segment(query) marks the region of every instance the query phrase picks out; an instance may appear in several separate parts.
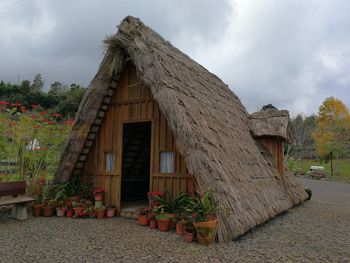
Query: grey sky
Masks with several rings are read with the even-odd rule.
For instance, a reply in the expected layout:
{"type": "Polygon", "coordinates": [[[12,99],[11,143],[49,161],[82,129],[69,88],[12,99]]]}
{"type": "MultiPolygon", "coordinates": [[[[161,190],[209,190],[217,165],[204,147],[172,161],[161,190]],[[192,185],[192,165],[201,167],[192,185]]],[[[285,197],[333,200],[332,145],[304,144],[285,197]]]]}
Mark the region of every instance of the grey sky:
{"type": "Polygon", "coordinates": [[[301,113],[307,114],[315,113],[325,97],[336,96],[350,106],[350,0],[233,0],[229,1],[199,0],[154,1],[136,0],[74,0],[0,0],[0,79],[17,83],[17,77],[32,80],[36,73],[41,73],[48,87],[53,81],[58,80],[66,84],[79,83],[86,86],[93,77],[102,58],[103,50],[102,40],[108,35],[116,32],[116,25],[127,15],[136,16],[180,49],[209,70],[223,79],[240,98],[249,111],[256,110],[265,104],[271,103],[278,107],[290,110],[292,114],[301,113]]]}

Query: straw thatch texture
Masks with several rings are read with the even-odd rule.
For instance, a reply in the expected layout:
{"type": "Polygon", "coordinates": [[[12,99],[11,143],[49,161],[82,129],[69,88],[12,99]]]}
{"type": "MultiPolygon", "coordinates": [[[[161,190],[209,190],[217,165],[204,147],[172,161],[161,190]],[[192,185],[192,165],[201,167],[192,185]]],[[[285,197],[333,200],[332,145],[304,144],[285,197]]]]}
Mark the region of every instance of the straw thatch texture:
{"type": "Polygon", "coordinates": [[[291,141],[291,138],[289,126],[290,120],[288,111],[284,110],[276,110],[270,109],[272,110],[262,111],[256,112],[250,115],[250,128],[251,132],[254,137],[271,136],[280,137],[289,142],[291,141]]]}
{"type": "Polygon", "coordinates": [[[131,17],[127,17],[121,22],[117,34],[107,39],[108,49],[100,70],[90,85],[90,90],[84,99],[77,118],[71,138],[65,150],[58,175],[62,179],[67,179],[74,169],[74,158],[68,159],[73,149],[77,152],[81,149],[84,139],[96,116],[96,106],[102,99],[112,78],[120,73],[122,69],[122,62],[127,54],[134,64],[142,81],[151,88],[152,93],[167,121],[176,139],[178,149],[185,159],[188,170],[196,179],[200,191],[211,190],[214,198],[220,207],[218,236],[220,241],[228,241],[242,234],[253,227],[305,200],[306,196],[302,187],[295,182],[288,175],[281,181],[273,164],[260,153],[259,146],[252,137],[250,133],[248,113],[236,95],[217,77],[174,47],[151,29],[146,26],[138,19],[131,17]],[[105,75],[103,69],[113,61],[117,61],[112,67],[114,71],[113,75],[105,75]],[[114,52],[121,49],[125,52],[114,52]]]}

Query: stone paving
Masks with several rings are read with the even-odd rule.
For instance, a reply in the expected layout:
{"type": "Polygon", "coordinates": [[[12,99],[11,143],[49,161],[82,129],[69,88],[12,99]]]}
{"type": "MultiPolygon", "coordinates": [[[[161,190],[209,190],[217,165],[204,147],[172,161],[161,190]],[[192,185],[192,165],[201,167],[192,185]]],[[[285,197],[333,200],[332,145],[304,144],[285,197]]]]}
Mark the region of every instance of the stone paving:
{"type": "Polygon", "coordinates": [[[338,206],[315,199],[293,209],[255,229],[236,241],[226,244],[216,244],[208,248],[195,243],[187,244],[178,236],[174,232],[164,233],[137,225],[136,221],[118,218],[101,220],[93,219],[45,218],[30,218],[26,221],[22,222],[11,219],[0,219],[0,263],[31,262],[193,262],[350,262],[350,207],[338,206]]]}

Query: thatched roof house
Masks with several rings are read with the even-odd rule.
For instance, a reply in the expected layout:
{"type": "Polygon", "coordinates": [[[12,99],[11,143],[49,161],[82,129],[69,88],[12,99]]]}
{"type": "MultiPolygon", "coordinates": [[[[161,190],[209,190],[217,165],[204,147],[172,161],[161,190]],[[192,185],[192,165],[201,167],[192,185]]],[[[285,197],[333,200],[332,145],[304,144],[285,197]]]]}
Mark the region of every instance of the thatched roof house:
{"type": "Polygon", "coordinates": [[[248,230],[285,211],[306,199],[304,190],[291,173],[286,170],[281,174],[277,168],[273,156],[263,145],[258,143],[254,136],[271,135],[271,138],[288,139],[287,124],[283,118],[289,115],[285,112],[273,118],[281,118],[283,124],[277,129],[271,129],[270,117],[263,119],[255,115],[250,116],[236,95],[217,77],[177,49],[138,19],[129,16],[122,21],[118,28],[118,32],[105,41],[108,49],[98,71],[81,103],[70,138],[63,153],[57,176],[59,180],[67,180],[73,173],[88,172],[95,184],[110,188],[110,201],[118,206],[122,203],[119,197],[123,187],[121,183],[124,148],[125,134],[135,129],[125,126],[132,120],[142,119],[152,123],[151,156],[151,175],[150,189],[171,187],[173,193],[182,187],[188,187],[191,181],[187,179],[193,176],[197,192],[212,190],[214,200],[220,205],[218,237],[220,241],[228,241],[241,235],[248,230]],[[172,175],[179,181],[169,181],[173,178],[156,167],[161,161],[159,155],[165,148],[174,151],[176,166],[172,175]],[[130,102],[132,89],[136,84],[140,89],[149,88],[149,93],[130,102]],[[103,172],[104,167],[109,166],[108,161],[102,162],[101,168],[96,168],[99,164],[93,165],[104,154],[116,163],[116,167],[107,168],[108,172],[103,172]],[[138,114],[144,112],[146,117],[134,117],[138,114]],[[175,170],[185,165],[182,173],[175,170]],[[122,95],[125,88],[129,95],[122,95]],[[182,182],[187,182],[184,186],[180,186],[182,182]],[[119,128],[114,128],[117,122],[119,128]]]}

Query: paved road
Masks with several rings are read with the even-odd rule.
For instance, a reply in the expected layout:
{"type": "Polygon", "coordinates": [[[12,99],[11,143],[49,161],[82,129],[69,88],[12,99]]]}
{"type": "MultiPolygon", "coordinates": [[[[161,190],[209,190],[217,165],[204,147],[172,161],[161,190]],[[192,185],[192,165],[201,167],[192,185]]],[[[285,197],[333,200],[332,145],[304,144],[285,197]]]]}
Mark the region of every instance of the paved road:
{"type": "Polygon", "coordinates": [[[338,206],[346,207],[350,207],[350,184],[338,182],[323,181],[311,179],[301,178],[300,179],[303,184],[305,186],[303,187],[312,189],[313,194],[313,198],[323,202],[338,206]]]}

